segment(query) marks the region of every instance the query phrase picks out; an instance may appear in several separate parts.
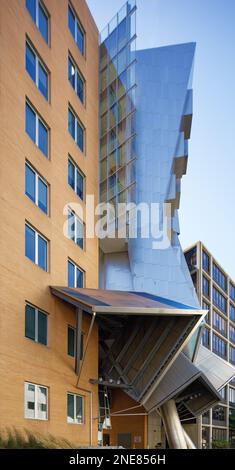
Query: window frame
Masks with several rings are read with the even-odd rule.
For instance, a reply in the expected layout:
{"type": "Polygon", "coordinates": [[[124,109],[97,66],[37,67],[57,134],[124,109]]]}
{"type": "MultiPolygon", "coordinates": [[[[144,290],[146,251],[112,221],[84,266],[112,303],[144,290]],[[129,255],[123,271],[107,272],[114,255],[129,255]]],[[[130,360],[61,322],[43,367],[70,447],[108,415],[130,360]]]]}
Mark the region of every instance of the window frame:
{"type": "Polygon", "coordinates": [[[85,233],[86,227],[85,229],[85,224],[75,212],[75,211],[68,207],[68,238],[74,242],[82,251],[85,251],[86,246],[85,241],[86,238],[85,233]],[[79,240],[82,240],[82,246],[77,242],[78,224],[80,224],[82,227],[83,231],[82,235],[84,236],[79,240]],[[71,215],[73,218],[73,222],[75,227],[74,234],[74,239],[73,236],[70,236],[70,222],[69,222],[71,215]]]}
{"type": "MultiPolygon", "coordinates": [[[[25,229],[26,231],[26,226],[33,231],[34,231],[35,235],[35,261],[31,260],[25,253],[25,257],[28,259],[45,272],[49,273],[49,240],[43,235],[39,232],[27,221],[25,221],[25,229]],[[43,269],[38,263],[38,257],[39,259],[38,252],[39,245],[38,242],[38,238],[41,237],[46,243],[47,249],[46,266],[46,270],[43,269]]],[[[25,249],[26,247],[26,236],[25,238],[25,249]]]]}
{"type": "Polygon", "coordinates": [[[34,173],[35,177],[35,201],[32,200],[26,192],[26,171],[25,174],[25,195],[46,215],[49,216],[49,195],[50,187],[48,183],[37,171],[26,159],[25,164],[25,168],[27,167],[34,173]],[[47,202],[46,200],[47,208],[46,206],[47,211],[46,212],[40,207],[38,203],[39,201],[38,196],[39,198],[39,189],[38,191],[39,185],[39,179],[46,185],[47,189],[47,202]]]}
{"type": "Polygon", "coordinates": [[[25,328],[26,326],[26,307],[28,306],[34,309],[35,313],[35,339],[31,338],[28,336],[26,336],[26,330],[25,333],[25,338],[26,338],[34,342],[43,346],[48,347],[48,324],[49,324],[48,320],[49,316],[48,313],[41,309],[28,302],[26,302],[25,305],[25,328]],[[46,315],[47,321],[47,327],[46,340],[46,344],[43,343],[38,340],[38,314],[39,312],[44,313],[42,314],[46,315]]]}
{"type": "MultiPolygon", "coordinates": [[[[76,327],[69,324],[68,323],[67,330],[67,355],[72,358],[75,358],[76,356],[76,327]],[[73,344],[74,351],[74,355],[70,354],[69,351],[69,330],[72,330],[74,333],[74,346],[73,344]]],[[[85,336],[84,332],[81,332],[81,343],[80,356],[80,360],[82,360],[84,355],[84,336],[85,336]]]]}
{"type": "MultiPolygon", "coordinates": [[[[29,73],[26,66],[27,65],[25,62],[25,68],[28,74],[40,92],[47,102],[50,102],[50,73],[47,67],[40,57],[32,43],[26,35],[26,49],[27,51],[27,46],[35,56],[35,82],[29,73]],[[40,65],[42,69],[43,69],[47,76],[47,97],[43,94],[39,87],[39,65],[40,65]]],[[[25,55],[25,60],[26,58],[26,53],[25,55]]]]}
{"type": "Polygon", "coordinates": [[[68,131],[69,133],[76,145],[79,149],[81,153],[85,156],[86,152],[86,131],[85,127],[70,104],[69,103],[68,110],[68,131]],[[75,120],[75,134],[73,138],[73,136],[69,129],[69,114],[70,112],[73,116],[75,120]],[[78,142],[78,137],[77,126],[79,125],[83,132],[83,144],[82,149],[80,146],[78,142]]]}
{"type": "Polygon", "coordinates": [[[26,97],[25,108],[25,129],[26,133],[31,140],[37,147],[42,154],[49,160],[50,158],[50,129],[46,122],[44,120],[38,113],[34,107],[29,101],[26,97]],[[35,142],[29,134],[26,129],[26,113],[27,105],[35,115],[35,142]],[[46,128],[47,132],[47,154],[43,152],[43,151],[39,146],[39,121],[46,128]]]}
{"type": "MultiPolygon", "coordinates": [[[[77,279],[77,270],[79,270],[83,275],[83,284],[82,288],[86,287],[85,286],[85,271],[73,261],[69,258],[68,257],[67,265],[67,269],[68,271],[69,262],[72,266],[73,264],[74,272],[74,280],[76,281],[77,279]]],[[[73,288],[78,288],[77,283],[78,282],[75,282],[73,286],[73,288]]]]}
{"type": "Polygon", "coordinates": [[[45,386],[46,385],[36,384],[31,382],[25,381],[24,384],[24,418],[26,419],[44,421],[48,421],[49,419],[49,387],[45,386]],[[44,388],[46,391],[46,405],[47,409],[46,414],[46,418],[40,418],[38,415],[38,393],[39,387],[44,388]],[[27,402],[27,385],[31,385],[35,387],[35,392],[34,390],[35,395],[35,399],[34,403],[35,405],[34,409],[35,417],[31,417],[27,416],[27,409],[28,411],[27,402]]]}
{"type": "Polygon", "coordinates": [[[26,0],[25,1],[25,7],[33,21],[40,33],[47,45],[50,47],[50,15],[42,0],[35,0],[36,8],[35,17],[35,21],[27,7],[26,0]],[[46,16],[48,21],[47,26],[48,24],[47,33],[48,40],[46,40],[39,27],[39,4],[45,15],[46,16]]]}
{"type": "Polygon", "coordinates": [[[80,200],[84,202],[86,197],[86,177],[84,173],[82,172],[78,166],[74,161],[70,155],[68,157],[68,172],[69,170],[69,163],[74,167],[75,177],[75,190],[70,184],[68,180],[68,184],[73,191],[80,199],[80,200]],[[83,183],[83,197],[80,196],[77,191],[77,184],[78,174],[82,177],[83,183]]]}
{"type": "Polygon", "coordinates": [[[77,97],[79,98],[79,100],[84,107],[86,107],[86,82],[84,77],[76,63],[72,56],[70,52],[69,51],[68,58],[68,80],[71,86],[75,92],[77,97]],[[69,61],[70,61],[75,70],[75,84],[74,88],[69,78],[69,61]],[[82,101],[78,93],[78,83],[77,76],[78,74],[83,84],[83,99],[82,101]]]}
{"type": "Polygon", "coordinates": [[[67,392],[67,423],[73,425],[84,425],[85,423],[85,396],[83,395],[77,394],[73,392],[67,392]],[[73,396],[73,400],[74,404],[73,406],[74,410],[74,415],[73,422],[69,421],[68,412],[68,397],[69,395],[73,396]],[[78,397],[82,399],[82,420],[81,422],[77,422],[76,419],[76,413],[77,409],[76,402],[76,397],[78,397]]]}
{"type": "Polygon", "coordinates": [[[78,16],[70,2],[68,2],[68,28],[82,57],[84,57],[85,60],[86,58],[86,33],[84,28],[78,16]],[[70,9],[74,17],[75,23],[75,32],[74,36],[69,27],[69,11],[70,9]],[[77,41],[78,33],[78,29],[80,29],[83,35],[83,50],[81,50],[79,46],[77,41]]]}

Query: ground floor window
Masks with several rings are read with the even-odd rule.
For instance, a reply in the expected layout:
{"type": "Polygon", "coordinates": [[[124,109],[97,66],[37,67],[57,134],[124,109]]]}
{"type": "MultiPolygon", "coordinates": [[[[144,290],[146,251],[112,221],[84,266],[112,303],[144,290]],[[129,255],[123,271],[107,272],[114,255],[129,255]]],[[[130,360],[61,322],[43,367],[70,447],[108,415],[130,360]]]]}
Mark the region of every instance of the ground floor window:
{"type": "Polygon", "coordinates": [[[29,419],[46,420],[48,419],[48,389],[47,387],[26,382],[25,385],[25,418],[29,419]]]}
{"type": "Polygon", "coordinates": [[[84,422],[84,397],[76,394],[71,393],[67,393],[67,421],[68,423],[77,424],[83,424],[84,422]]]}

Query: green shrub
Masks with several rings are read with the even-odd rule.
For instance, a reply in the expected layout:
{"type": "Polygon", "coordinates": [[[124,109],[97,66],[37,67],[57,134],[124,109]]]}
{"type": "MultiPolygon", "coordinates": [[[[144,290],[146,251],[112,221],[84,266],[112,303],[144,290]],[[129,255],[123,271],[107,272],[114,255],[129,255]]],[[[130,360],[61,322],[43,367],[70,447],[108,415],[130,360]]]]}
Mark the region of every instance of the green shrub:
{"type": "Polygon", "coordinates": [[[212,443],[212,448],[221,449],[228,449],[230,446],[229,442],[228,442],[224,440],[213,440],[212,443]]]}
{"type": "Polygon", "coordinates": [[[68,448],[72,449],[76,449],[78,447],[73,443],[72,443],[65,439],[60,439],[56,437],[49,434],[42,434],[30,431],[26,429],[20,431],[14,428],[10,429],[8,428],[0,433],[0,448],[3,449],[64,449],[68,448]]]}

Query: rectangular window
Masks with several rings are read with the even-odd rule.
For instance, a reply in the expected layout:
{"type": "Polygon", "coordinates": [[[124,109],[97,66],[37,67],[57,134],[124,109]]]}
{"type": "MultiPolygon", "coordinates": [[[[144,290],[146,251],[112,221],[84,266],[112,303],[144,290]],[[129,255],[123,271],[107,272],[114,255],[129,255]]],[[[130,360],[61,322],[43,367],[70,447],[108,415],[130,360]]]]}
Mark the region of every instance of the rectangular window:
{"type": "Polygon", "coordinates": [[[79,120],[73,111],[69,108],[68,113],[68,130],[70,134],[82,152],[84,152],[84,141],[85,131],[84,127],[79,120]]]}
{"type": "Polygon", "coordinates": [[[216,311],[213,311],[213,327],[218,331],[225,336],[226,336],[227,332],[227,321],[222,318],[216,311]]]}
{"type": "Polygon", "coordinates": [[[75,288],[83,288],[84,286],[84,278],[85,274],[83,270],[76,265],[76,264],[69,260],[68,263],[68,287],[75,288]]]}
{"type": "Polygon", "coordinates": [[[84,249],[84,235],[85,229],[84,224],[76,214],[70,209],[68,209],[68,238],[69,238],[75,242],[81,249],[84,249]]]}
{"type": "Polygon", "coordinates": [[[73,424],[83,424],[84,422],[84,397],[82,396],[71,393],[67,393],[67,422],[73,424]]]}
{"type": "Polygon", "coordinates": [[[229,350],[229,359],[231,363],[235,364],[235,348],[230,345],[229,350]]]}
{"type": "Polygon", "coordinates": [[[26,132],[33,141],[45,155],[48,159],[49,135],[49,130],[46,124],[44,124],[42,120],[36,112],[31,106],[27,101],[25,110],[26,114],[25,118],[26,122],[25,128],[26,132]]]}
{"type": "Polygon", "coordinates": [[[84,200],[85,184],[85,177],[74,162],[70,159],[68,159],[68,183],[71,187],[82,200],[84,200]]]}
{"type": "MultiPolygon", "coordinates": [[[[68,355],[72,357],[75,357],[76,353],[76,328],[69,326],[68,327],[68,355]]],[[[81,339],[80,360],[84,359],[83,358],[83,351],[84,347],[83,344],[84,336],[82,332],[81,339]]]]}
{"type": "Polygon", "coordinates": [[[41,268],[46,271],[48,270],[48,242],[45,238],[29,225],[25,223],[25,254],[27,258],[28,258],[41,268]]]}
{"type": "Polygon", "coordinates": [[[203,250],[202,255],[202,259],[203,269],[208,273],[210,273],[210,259],[208,254],[203,250]]]}
{"type": "Polygon", "coordinates": [[[32,18],[47,44],[49,43],[49,15],[45,8],[43,4],[40,0],[26,0],[26,7],[28,10],[32,18]]]}
{"type": "Polygon", "coordinates": [[[25,382],[25,418],[29,419],[44,420],[48,419],[48,387],[25,382]]]}
{"type": "Polygon", "coordinates": [[[26,303],[25,312],[25,336],[30,339],[34,340],[34,341],[44,345],[48,345],[48,315],[42,311],[26,303]]]}
{"type": "Polygon", "coordinates": [[[231,340],[234,344],[235,342],[235,328],[231,325],[230,325],[229,330],[229,334],[230,342],[231,340]]]}
{"type": "Polygon", "coordinates": [[[227,343],[222,339],[214,333],[213,334],[213,352],[214,352],[221,357],[226,359],[227,357],[227,343]]]}
{"type": "Polygon", "coordinates": [[[230,387],[229,390],[229,401],[231,404],[235,404],[235,389],[234,389],[230,387]]]}
{"type": "Polygon", "coordinates": [[[225,291],[227,291],[227,279],[226,277],[215,263],[213,263],[213,280],[225,291]]]}
{"type": "Polygon", "coordinates": [[[68,60],[68,79],[80,100],[84,105],[85,91],[85,82],[78,68],[75,64],[75,63],[71,57],[69,57],[68,60]]]}
{"type": "Polygon", "coordinates": [[[85,51],[85,34],[80,22],[79,21],[73,10],[70,5],[69,7],[68,5],[68,26],[71,33],[82,55],[84,55],[85,51]]]}
{"type": "Polygon", "coordinates": [[[208,302],[202,301],[202,306],[203,310],[207,310],[208,312],[205,318],[205,320],[207,323],[208,325],[210,322],[210,305],[208,304],[206,303],[208,302]]]}
{"type": "Polygon", "coordinates": [[[202,338],[202,343],[205,347],[209,348],[210,346],[210,333],[208,329],[209,328],[205,328],[203,329],[202,338]]]}
{"type": "Polygon", "coordinates": [[[204,276],[203,277],[203,293],[205,296],[210,297],[210,283],[208,279],[204,276]]]}
{"type": "Polygon", "coordinates": [[[221,406],[217,406],[212,409],[212,424],[222,426],[226,426],[226,408],[221,406]]]}
{"type": "Polygon", "coordinates": [[[235,286],[230,283],[230,295],[231,299],[235,302],[235,286]]]}
{"type": "Polygon", "coordinates": [[[230,307],[230,320],[232,320],[235,324],[235,308],[234,306],[230,304],[229,309],[230,307]]]}
{"type": "Polygon", "coordinates": [[[48,99],[49,81],[49,75],[45,66],[39,58],[36,52],[28,42],[26,42],[26,69],[32,79],[35,83],[37,87],[45,98],[47,101],[48,99]]]}
{"type": "Polygon", "coordinates": [[[44,213],[48,214],[48,186],[44,179],[27,163],[25,165],[25,194],[41,209],[44,213]]]}
{"type": "Polygon", "coordinates": [[[223,312],[227,315],[227,301],[225,297],[214,287],[213,288],[213,301],[216,306],[223,312]]]}

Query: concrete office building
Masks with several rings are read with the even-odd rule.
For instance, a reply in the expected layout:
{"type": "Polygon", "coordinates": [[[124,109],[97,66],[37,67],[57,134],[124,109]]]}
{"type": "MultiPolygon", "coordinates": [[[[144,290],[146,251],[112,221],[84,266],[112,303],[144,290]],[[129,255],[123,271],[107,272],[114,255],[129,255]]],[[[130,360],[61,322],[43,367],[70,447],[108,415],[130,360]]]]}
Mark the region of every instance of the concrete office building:
{"type": "MultiPolygon", "coordinates": [[[[128,1],[99,37],[97,28],[84,0],[45,0],[3,0],[0,4],[1,46],[1,273],[0,358],[2,383],[0,399],[0,428],[12,427],[65,437],[79,445],[111,444],[137,448],[169,445],[173,448],[187,448],[199,445],[194,420],[220,400],[218,391],[232,376],[231,368],[220,358],[209,353],[222,373],[218,377],[205,359],[205,348],[199,346],[204,310],[200,307],[178,238],[179,230],[178,216],[181,178],[186,172],[192,113],[191,79],[195,44],[186,44],[136,52],[135,1],[128,1]],[[88,237],[88,226],[94,214],[82,217],[81,209],[86,209],[89,195],[94,196],[94,203],[110,202],[116,207],[119,202],[159,204],[160,234],[141,237],[141,222],[137,219],[137,237],[127,236],[117,237],[117,218],[113,217],[114,238],[88,237]]],[[[132,211],[127,224],[129,230],[137,215],[132,211]]],[[[144,228],[151,228],[148,220],[144,228]]]]}
{"type": "MultiPolygon", "coordinates": [[[[235,366],[235,283],[208,250],[202,242],[197,242],[185,251],[185,256],[198,297],[201,307],[209,312],[206,317],[206,325],[202,337],[202,345],[224,360],[235,366]]],[[[203,447],[211,447],[213,440],[218,440],[229,441],[231,446],[234,447],[235,441],[235,381],[233,380],[221,390],[221,403],[207,411],[198,421],[203,447]]]]}

